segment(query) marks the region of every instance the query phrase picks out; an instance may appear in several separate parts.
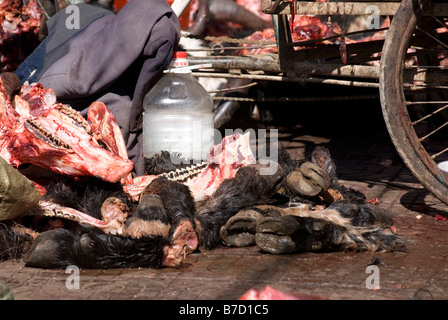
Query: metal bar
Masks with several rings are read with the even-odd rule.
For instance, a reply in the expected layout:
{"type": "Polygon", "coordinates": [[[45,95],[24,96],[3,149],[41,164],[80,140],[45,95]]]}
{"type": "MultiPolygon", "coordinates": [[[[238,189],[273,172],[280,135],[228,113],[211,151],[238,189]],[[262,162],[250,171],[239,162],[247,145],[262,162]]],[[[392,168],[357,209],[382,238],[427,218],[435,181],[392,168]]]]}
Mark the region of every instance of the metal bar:
{"type": "Polygon", "coordinates": [[[226,88],[214,90],[209,90],[206,92],[210,93],[214,93],[227,92],[238,90],[245,89],[258,85],[258,83],[256,82],[252,82],[246,85],[239,86],[230,88],[226,88]]]}
{"type": "MultiPolygon", "coordinates": [[[[250,71],[262,71],[266,73],[285,73],[290,78],[308,76],[322,76],[346,78],[350,78],[379,79],[379,67],[366,65],[351,65],[311,62],[309,61],[287,61],[284,66],[280,66],[277,58],[273,55],[259,56],[261,57],[241,56],[198,57],[193,57],[189,58],[190,65],[211,63],[213,69],[230,70],[234,69],[250,71]]],[[[440,83],[448,82],[448,75],[444,69],[431,69],[427,70],[417,69],[406,69],[404,76],[406,83],[404,83],[416,88],[421,88],[418,84],[411,84],[417,81],[421,81],[427,84],[432,84],[431,88],[440,83]]]]}
{"type": "MultiPolygon", "coordinates": [[[[331,36],[319,39],[307,40],[303,40],[295,42],[289,43],[286,45],[295,46],[312,45],[318,43],[322,43],[323,41],[330,40],[336,40],[338,39],[342,36],[338,34],[338,35],[331,36]]],[[[352,32],[349,32],[345,33],[345,37],[349,37],[355,35],[384,31],[388,30],[389,29],[387,26],[386,28],[374,29],[361,30],[352,32]]]]}
{"type": "Polygon", "coordinates": [[[425,140],[430,136],[437,132],[444,127],[448,125],[448,122],[445,123],[436,129],[432,131],[423,137],[419,138],[419,142],[421,142],[425,140]]]}
{"type": "Polygon", "coordinates": [[[432,69],[418,68],[412,68],[410,69],[405,69],[404,72],[404,79],[403,77],[405,83],[419,85],[417,82],[435,85],[442,85],[448,83],[448,74],[445,69],[436,69],[430,68],[432,69]]]}
{"type": "Polygon", "coordinates": [[[427,85],[419,84],[421,85],[404,84],[404,86],[405,90],[412,91],[429,91],[437,89],[440,90],[448,90],[448,86],[427,85]]]}
{"type": "MultiPolygon", "coordinates": [[[[370,6],[374,6],[378,13],[383,16],[393,16],[401,3],[399,2],[364,2],[360,1],[354,2],[350,1],[346,2],[339,1],[335,2],[320,2],[298,1],[295,7],[295,14],[300,15],[369,15],[373,13],[370,6]]],[[[424,15],[444,16],[448,16],[448,5],[445,3],[432,3],[431,7],[427,9],[424,15]]],[[[290,15],[291,13],[289,1],[281,1],[271,14],[290,15]]],[[[268,14],[273,5],[273,0],[262,0],[261,5],[261,11],[268,14]]]]}
{"type": "Polygon", "coordinates": [[[436,114],[442,111],[448,107],[448,104],[444,106],[429,114],[417,120],[412,122],[412,125],[415,125],[436,114]]]}
{"type": "Polygon", "coordinates": [[[441,151],[435,154],[431,155],[431,158],[434,159],[441,155],[442,154],[448,151],[448,148],[446,148],[441,151]]]}
{"type": "Polygon", "coordinates": [[[198,64],[211,63],[214,69],[222,69],[229,70],[234,69],[249,70],[253,70],[277,73],[284,72],[294,75],[294,74],[303,75],[305,74],[310,76],[314,75],[356,78],[379,79],[379,66],[355,65],[334,64],[311,62],[294,62],[288,61],[282,69],[277,59],[256,58],[244,56],[238,57],[227,56],[229,57],[221,57],[189,58],[190,65],[198,64]]]}
{"type": "Polygon", "coordinates": [[[286,76],[280,75],[263,75],[243,74],[239,74],[208,72],[192,72],[192,75],[196,77],[213,78],[221,78],[244,79],[248,79],[258,81],[277,81],[290,82],[311,83],[326,84],[346,86],[354,87],[373,88],[379,88],[379,84],[371,82],[363,81],[342,80],[336,79],[327,79],[311,77],[297,77],[291,78],[286,76]]]}
{"type": "Polygon", "coordinates": [[[214,57],[210,56],[208,57],[189,57],[188,60],[190,65],[207,63],[211,63],[214,69],[222,69],[229,70],[233,69],[252,70],[260,70],[264,71],[268,73],[277,73],[282,72],[277,58],[273,56],[248,57],[242,56],[222,56],[214,57]]]}
{"type": "MultiPolygon", "coordinates": [[[[407,100],[406,105],[418,105],[435,104],[444,104],[448,103],[448,101],[408,101],[407,100]]],[[[444,106],[447,107],[448,105],[444,106]]]]}

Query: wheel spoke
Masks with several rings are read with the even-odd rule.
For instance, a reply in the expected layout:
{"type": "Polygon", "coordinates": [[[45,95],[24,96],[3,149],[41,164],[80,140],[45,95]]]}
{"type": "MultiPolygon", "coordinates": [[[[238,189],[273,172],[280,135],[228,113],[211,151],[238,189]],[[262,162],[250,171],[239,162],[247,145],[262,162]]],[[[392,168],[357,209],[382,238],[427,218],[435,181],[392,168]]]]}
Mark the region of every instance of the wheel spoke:
{"type": "Polygon", "coordinates": [[[447,104],[442,107],[431,113],[413,122],[412,123],[413,127],[414,126],[419,123],[423,121],[424,120],[429,119],[427,118],[431,117],[445,109],[448,108],[448,104],[447,104]]]}
{"type": "Polygon", "coordinates": [[[444,104],[448,103],[448,101],[406,101],[405,103],[408,105],[418,105],[435,104],[444,104]]]}
{"type": "Polygon", "coordinates": [[[448,148],[445,148],[445,149],[435,154],[431,155],[431,158],[434,159],[435,159],[444,153],[448,152],[448,148]]]}
{"type": "Polygon", "coordinates": [[[448,125],[448,122],[446,122],[440,126],[432,131],[426,135],[420,138],[419,139],[420,142],[422,142],[440,130],[447,125],[448,125]]]}
{"type": "Polygon", "coordinates": [[[441,41],[437,38],[432,35],[428,32],[424,30],[418,26],[416,26],[416,30],[420,31],[420,32],[424,33],[429,37],[444,47],[448,49],[448,45],[447,45],[441,41]]]}

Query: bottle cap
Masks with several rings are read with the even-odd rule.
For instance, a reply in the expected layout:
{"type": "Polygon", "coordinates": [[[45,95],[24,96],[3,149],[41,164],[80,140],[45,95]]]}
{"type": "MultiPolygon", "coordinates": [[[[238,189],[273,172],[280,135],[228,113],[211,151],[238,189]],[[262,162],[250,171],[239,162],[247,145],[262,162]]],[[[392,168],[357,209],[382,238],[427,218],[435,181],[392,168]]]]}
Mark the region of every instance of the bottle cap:
{"type": "MultiPolygon", "coordinates": [[[[178,68],[188,67],[189,65],[187,58],[187,52],[185,51],[175,51],[173,54],[171,67],[172,66],[178,68]]],[[[188,73],[192,71],[188,70],[178,70],[174,72],[181,73],[188,73]]]]}
{"type": "Polygon", "coordinates": [[[187,52],[185,51],[175,51],[173,54],[173,58],[177,59],[178,58],[182,58],[186,59],[187,57],[187,52]]]}
{"type": "Polygon", "coordinates": [[[174,51],[173,54],[171,62],[169,68],[168,68],[163,72],[166,73],[191,73],[193,69],[207,68],[211,68],[213,64],[204,64],[189,66],[189,63],[187,57],[188,55],[186,51],[174,51]]]}

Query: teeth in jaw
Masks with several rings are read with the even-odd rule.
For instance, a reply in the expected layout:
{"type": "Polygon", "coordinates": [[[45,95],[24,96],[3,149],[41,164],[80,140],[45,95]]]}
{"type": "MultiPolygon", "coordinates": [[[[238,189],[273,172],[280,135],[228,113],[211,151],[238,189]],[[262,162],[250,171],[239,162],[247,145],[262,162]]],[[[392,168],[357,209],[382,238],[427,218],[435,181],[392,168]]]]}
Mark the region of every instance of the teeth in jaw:
{"type": "Polygon", "coordinates": [[[164,176],[168,179],[173,181],[177,181],[181,182],[193,177],[197,175],[203,171],[207,165],[207,162],[203,161],[203,162],[195,164],[191,166],[185,168],[177,169],[174,171],[162,174],[162,176],[164,176]]]}
{"type": "Polygon", "coordinates": [[[43,215],[48,217],[52,217],[63,218],[75,221],[82,222],[83,220],[82,218],[73,214],[67,213],[65,213],[59,210],[54,209],[50,211],[44,211],[43,215]]]}
{"type": "Polygon", "coordinates": [[[27,127],[33,131],[38,133],[40,136],[44,138],[43,140],[48,143],[48,142],[58,147],[62,147],[67,149],[71,149],[71,147],[55,136],[44,128],[38,124],[32,119],[27,119],[26,121],[27,127]],[[44,140],[47,139],[47,141],[44,140]]]}
{"type": "Polygon", "coordinates": [[[57,105],[57,110],[63,114],[67,116],[75,122],[75,124],[83,128],[88,134],[93,135],[93,131],[92,131],[90,126],[86,119],[85,120],[78,111],[74,109],[69,106],[61,104],[57,105]]]}

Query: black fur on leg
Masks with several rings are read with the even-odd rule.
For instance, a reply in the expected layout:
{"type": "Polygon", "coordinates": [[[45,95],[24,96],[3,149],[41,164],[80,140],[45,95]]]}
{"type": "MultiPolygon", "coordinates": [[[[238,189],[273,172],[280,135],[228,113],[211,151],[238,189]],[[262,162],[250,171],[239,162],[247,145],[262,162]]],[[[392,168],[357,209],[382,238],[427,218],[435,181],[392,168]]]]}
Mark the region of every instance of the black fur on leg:
{"type": "Polygon", "coordinates": [[[173,232],[179,223],[185,220],[189,220],[194,227],[195,223],[194,221],[195,211],[195,202],[188,187],[178,182],[168,180],[166,177],[158,177],[151,182],[148,186],[146,186],[142,194],[150,194],[159,196],[167,213],[168,220],[171,225],[171,232],[173,232]]]}
{"type": "Polygon", "coordinates": [[[129,196],[124,191],[120,183],[111,183],[99,179],[93,178],[87,181],[79,182],[69,179],[62,179],[47,187],[47,191],[43,198],[45,200],[52,201],[60,205],[73,208],[90,215],[97,219],[102,219],[101,211],[101,207],[105,200],[110,197],[115,197],[120,199],[131,209],[134,205],[129,196]]]}
{"type": "Polygon", "coordinates": [[[178,169],[184,168],[192,164],[181,158],[175,154],[171,154],[167,151],[161,151],[161,153],[157,154],[150,158],[144,158],[144,170],[145,174],[150,175],[157,175],[177,170],[178,169]]]}
{"type": "Polygon", "coordinates": [[[170,220],[161,199],[158,195],[152,194],[141,194],[139,203],[135,212],[132,216],[132,218],[138,218],[147,221],[154,220],[158,220],[168,225],[170,224],[170,220]]]}
{"type": "Polygon", "coordinates": [[[22,226],[15,222],[8,220],[10,221],[0,222],[0,261],[10,260],[11,259],[20,259],[30,246],[33,239],[32,236],[20,230],[22,226]]]}
{"type": "Polygon", "coordinates": [[[284,172],[279,165],[276,174],[270,175],[259,175],[260,164],[240,168],[233,179],[225,179],[222,183],[211,197],[207,200],[202,208],[197,215],[197,219],[201,226],[201,244],[207,249],[212,249],[223,243],[219,233],[220,229],[227,221],[232,216],[242,209],[246,207],[269,202],[271,197],[278,191],[284,179],[284,172]]]}
{"type": "Polygon", "coordinates": [[[96,228],[84,225],[79,233],[75,233],[65,229],[57,229],[44,232],[37,236],[29,251],[25,254],[24,259],[26,266],[42,268],[65,268],[70,265],[75,265],[81,268],[88,269],[133,268],[143,267],[150,268],[161,268],[164,256],[164,248],[170,244],[169,240],[161,236],[143,237],[139,239],[124,236],[107,234],[96,228]]]}
{"type": "Polygon", "coordinates": [[[392,252],[405,250],[405,244],[401,239],[388,228],[375,225],[370,225],[370,221],[362,226],[355,226],[349,223],[342,217],[338,218],[339,212],[333,209],[327,209],[328,211],[322,214],[310,211],[308,216],[300,216],[286,215],[278,217],[264,219],[258,224],[255,239],[258,246],[263,250],[271,253],[278,254],[297,252],[322,252],[345,251],[369,251],[373,252],[383,250],[392,252]]]}
{"type": "Polygon", "coordinates": [[[142,196],[135,212],[131,217],[127,219],[125,224],[126,228],[124,234],[135,238],[139,238],[145,235],[157,235],[168,236],[171,228],[169,219],[167,213],[159,196],[155,195],[147,194],[142,196]]]}
{"type": "Polygon", "coordinates": [[[393,224],[393,220],[390,214],[384,210],[369,203],[365,203],[359,204],[355,203],[351,203],[347,201],[339,201],[331,204],[327,209],[333,209],[338,211],[341,216],[345,218],[349,218],[353,226],[361,227],[365,227],[377,225],[390,226],[393,224]]]}

